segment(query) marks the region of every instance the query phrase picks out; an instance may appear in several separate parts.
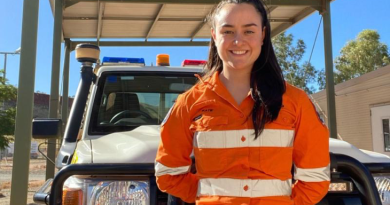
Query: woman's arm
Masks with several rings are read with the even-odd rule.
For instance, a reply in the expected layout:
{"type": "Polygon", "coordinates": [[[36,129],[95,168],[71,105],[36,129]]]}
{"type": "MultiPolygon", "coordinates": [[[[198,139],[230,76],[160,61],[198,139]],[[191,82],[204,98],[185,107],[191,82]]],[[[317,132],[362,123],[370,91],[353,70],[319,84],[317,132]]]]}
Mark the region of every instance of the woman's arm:
{"type": "Polygon", "coordinates": [[[294,178],[296,182],[293,187],[292,193],[292,197],[296,205],[313,205],[319,202],[326,194],[328,190],[330,182],[330,175],[329,140],[329,134],[328,130],[319,117],[314,106],[306,94],[302,91],[298,104],[296,130],[293,153],[294,169],[294,178]]]}
{"type": "Polygon", "coordinates": [[[157,153],[155,165],[155,173],[158,187],[161,191],[166,192],[174,196],[181,198],[183,201],[191,203],[195,201],[196,197],[198,182],[196,175],[190,173],[191,165],[192,161],[190,157],[193,147],[193,137],[189,129],[191,120],[190,121],[189,112],[185,102],[183,96],[179,96],[175,104],[168,113],[161,126],[161,141],[157,153]]]}

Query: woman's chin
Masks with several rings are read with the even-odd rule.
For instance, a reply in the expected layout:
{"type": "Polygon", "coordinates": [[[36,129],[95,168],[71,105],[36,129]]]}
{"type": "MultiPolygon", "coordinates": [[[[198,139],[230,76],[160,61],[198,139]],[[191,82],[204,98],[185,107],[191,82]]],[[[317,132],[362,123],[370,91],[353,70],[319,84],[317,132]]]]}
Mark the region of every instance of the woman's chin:
{"type": "Polygon", "coordinates": [[[228,68],[227,69],[234,71],[243,71],[247,70],[250,71],[252,69],[253,65],[251,66],[245,63],[246,64],[240,63],[236,63],[232,64],[229,64],[228,68]]]}

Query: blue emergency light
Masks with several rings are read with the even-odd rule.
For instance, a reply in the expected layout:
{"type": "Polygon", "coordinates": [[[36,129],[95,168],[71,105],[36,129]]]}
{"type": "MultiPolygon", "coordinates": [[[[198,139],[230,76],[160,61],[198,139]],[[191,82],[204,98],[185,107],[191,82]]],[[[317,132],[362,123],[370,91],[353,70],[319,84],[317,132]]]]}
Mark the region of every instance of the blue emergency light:
{"type": "Polygon", "coordinates": [[[107,65],[108,64],[130,64],[143,65],[144,67],[145,63],[144,58],[135,58],[117,57],[104,57],[102,63],[107,65]]]}

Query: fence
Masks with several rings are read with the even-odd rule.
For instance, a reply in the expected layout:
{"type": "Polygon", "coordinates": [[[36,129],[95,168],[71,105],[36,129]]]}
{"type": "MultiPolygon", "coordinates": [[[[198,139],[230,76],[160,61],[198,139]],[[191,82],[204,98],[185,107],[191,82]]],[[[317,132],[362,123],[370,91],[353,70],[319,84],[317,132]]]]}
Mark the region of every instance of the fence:
{"type": "MultiPolygon", "coordinates": [[[[32,155],[30,157],[29,175],[28,190],[28,196],[27,205],[36,205],[33,201],[33,197],[34,193],[38,190],[45,181],[46,164],[46,160],[42,154],[38,153],[38,156],[32,155]]],[[[14,162],[13,159],[13,154],[7,151],[2,150],[0,153],[0,169],[0,205],[9,205],[10,203],[11,188],[12,170],[14,162]]],[[[40,150],[46,155],[47,147],[45,143],[40,146],[40,150]]]]}

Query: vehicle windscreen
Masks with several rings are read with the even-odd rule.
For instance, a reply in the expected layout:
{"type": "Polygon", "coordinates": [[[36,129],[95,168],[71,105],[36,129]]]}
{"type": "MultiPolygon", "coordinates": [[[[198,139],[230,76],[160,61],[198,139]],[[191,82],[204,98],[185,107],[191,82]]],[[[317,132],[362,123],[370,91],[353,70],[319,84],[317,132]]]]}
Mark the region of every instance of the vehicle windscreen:
{"type": "Polygon", "coordinates": [[[93,105],[91,120],[89,126],[89,135],[95,135],[108,134],[113,132],[124,131],[129,131],[141,125],[160,125],[165,116],[175,101],[179,94],[183,93],[194,85],[197,80],[193,73],[163,72],[109,72],[100,77],[98,83],[98,87],[93,105]]]}

